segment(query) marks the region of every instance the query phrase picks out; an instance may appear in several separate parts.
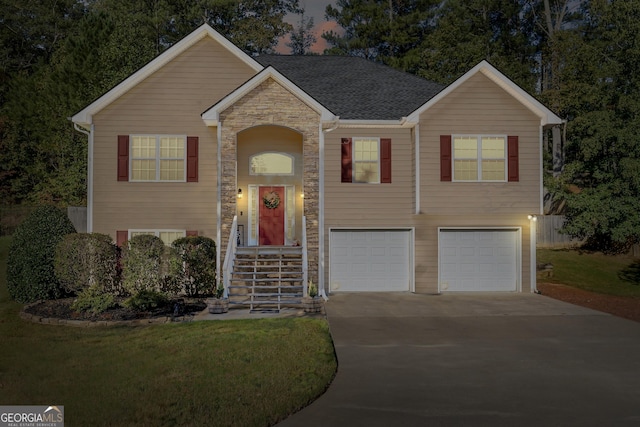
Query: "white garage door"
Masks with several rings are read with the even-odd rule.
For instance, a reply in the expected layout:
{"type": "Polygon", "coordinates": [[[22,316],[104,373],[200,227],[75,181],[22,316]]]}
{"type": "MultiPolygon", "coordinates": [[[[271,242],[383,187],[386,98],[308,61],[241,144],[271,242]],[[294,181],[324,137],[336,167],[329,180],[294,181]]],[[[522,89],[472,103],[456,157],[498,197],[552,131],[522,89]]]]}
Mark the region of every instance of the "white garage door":
{"type": "Polygon", "coordinates": [[[331,230],[330,235],[329,265],[330,271],[330,291],[408,291],[410,287],[410,231],[406,230],[331,230]]]}
{"type": "Polygon", "coordinates": [[[516,291],[518,287],[518,230],[506,229],[504,230],[441,230],[439,234],[439,250],[440,260],[439,271],[441,291],[516,291]]]}

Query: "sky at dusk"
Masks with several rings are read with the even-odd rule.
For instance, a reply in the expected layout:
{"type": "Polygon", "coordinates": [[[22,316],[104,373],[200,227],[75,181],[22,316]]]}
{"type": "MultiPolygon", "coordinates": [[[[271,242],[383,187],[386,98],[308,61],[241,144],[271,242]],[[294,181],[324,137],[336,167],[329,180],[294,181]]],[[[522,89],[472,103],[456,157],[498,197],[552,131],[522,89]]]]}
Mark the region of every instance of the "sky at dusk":
{"type": "MultiPolygon", "coordinates": [[[[325,41],[321,36],[321,34],[337,27],[337,24],[333,21],[327,22],[324,17],[326,7],[330,4],[335,5],[335,1],[329,0],[299,0],[300,6],[304,7],[305,11],[305,17],[312,17],[314,21],[314,34],[316,38],[316,43],[312,46],[311,51],[315,53],[322,53],[327,46],[325,41]]],[[[276,52],[283,54],[290,54],[290,48],[286,44],[289,40],[288,36],[281,40],[276,48],[276,52]]],[[[296,27],[300,24],[300,15],[294,15],[284,19],[296,27]]]]}

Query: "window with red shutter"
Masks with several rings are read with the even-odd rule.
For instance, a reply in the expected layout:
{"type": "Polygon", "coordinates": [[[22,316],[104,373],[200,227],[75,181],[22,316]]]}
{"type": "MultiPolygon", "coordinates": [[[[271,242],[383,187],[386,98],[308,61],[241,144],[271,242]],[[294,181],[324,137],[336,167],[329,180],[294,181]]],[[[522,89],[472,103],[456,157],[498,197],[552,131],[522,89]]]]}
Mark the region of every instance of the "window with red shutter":
{"type": "Polygon", "coordinates": [[[116,234],[116,242],[117,246],[122,247],[124,243],[128,240],[128,232],[129,231],[126,230],[122,231],[117,231],[116,234]]]}
{"type": "Polygon", "coordinates": [[[352,182],[352,138],[342,138],[341,143],[341,182],[346,183],[352,182]]]}
{"type": "Polygon", "coordinates": [[[451,135],[440,135],[440,181],[452,181],[452,139],[451,135]]]}
{"type": "Polygon", "coordinates": [[[341,182],[376,183],[392,183],[392,140],[388,138],[354,137],[354,138],[341,138],[341,182]]]}
{"type": "Polygon", "coordinates": [[[391,176],[392,178],[391,169],[392,164],[391,159],[391,139],[380,139],[380,175],[381,173],[380,182],[383,183],[391,183],[391,176]]]}
{"type": "Polygon", "coordinates": [[[198,182],[198,163],[199,137],[189,136],[187,138],[187,182],[198,182]]]}
{"type": "Polygon", "coordinates": [[[117,151],[117,181],[129,181],[129,135],[119,135],[117,138],[117,151]]]}
{"type": "Polygon", "coordinates": [[[515,182],[519,180],[518,136],[490,135],[440,135],[440,169],[441,181],[455,181],[470,182],[474,181],[493,182],[515,182]]]}
{"type": "Polygon", "coordinates": [[[518,136],[508,136],[508,182],[519,182],[519,147],[518,136]]]}

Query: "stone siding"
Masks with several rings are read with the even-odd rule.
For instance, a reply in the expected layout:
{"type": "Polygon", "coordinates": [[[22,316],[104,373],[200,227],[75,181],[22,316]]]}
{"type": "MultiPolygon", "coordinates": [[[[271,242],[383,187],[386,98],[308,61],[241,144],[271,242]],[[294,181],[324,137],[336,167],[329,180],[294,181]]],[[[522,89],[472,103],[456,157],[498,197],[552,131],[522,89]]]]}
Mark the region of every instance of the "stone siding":
{"type": "Polygon", "coordinates": [[[309,279],[318,284],[319,236],[319,131],[320,115],[294,95],[272,79],[267,79],[252,91],[223,112],[220,117],[221,137],[221,237],[219,248],[222,261],[225,257],[229,235],[229,230],[236,212],[237,179],[236,175],[237,153],[237,135],[242,131],[256,126],[271,125],[287,127],[301,133],[303,138],[303,175],[304,211],[307,222],[307,235],[309,274],[309,279]]]}

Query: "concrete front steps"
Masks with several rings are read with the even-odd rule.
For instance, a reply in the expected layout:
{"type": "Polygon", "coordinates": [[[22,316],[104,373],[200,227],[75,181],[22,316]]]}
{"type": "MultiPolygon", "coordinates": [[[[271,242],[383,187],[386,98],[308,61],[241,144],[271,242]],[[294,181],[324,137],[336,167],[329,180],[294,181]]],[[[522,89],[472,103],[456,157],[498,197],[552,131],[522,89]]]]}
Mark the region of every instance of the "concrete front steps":
{"type": "Polygon", "coordinates": [[[259,246],[257,247],[237,247],[228,292],[230,308],[235,307],[249,308],[250,312],[263,311],[278,312],[285,307],[301,307],[303,292],[304,273],[302,247],[276,246],[259,246]]]}

